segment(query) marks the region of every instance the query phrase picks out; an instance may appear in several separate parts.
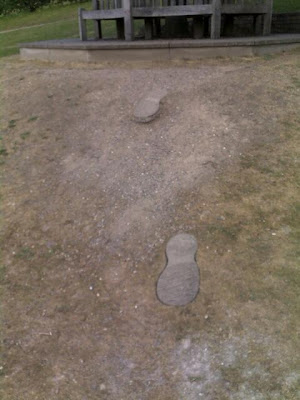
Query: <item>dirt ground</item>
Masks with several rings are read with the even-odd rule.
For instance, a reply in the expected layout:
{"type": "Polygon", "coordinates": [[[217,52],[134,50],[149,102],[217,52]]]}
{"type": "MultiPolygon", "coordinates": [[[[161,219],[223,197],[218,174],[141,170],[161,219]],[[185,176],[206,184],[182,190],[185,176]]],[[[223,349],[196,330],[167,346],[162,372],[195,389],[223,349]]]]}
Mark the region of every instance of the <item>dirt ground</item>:
{"type": "Polygon", "coordinates": [[[299,339],[299,140],[299,52],[271,57],[146,65],[76,65],[23,62],[14,57],[1,62],[1,134],[0,151],[2,175],[2,260],[1,269],[2,295],[2,358],[0,364],[2,400],[295,400],[300,398],[299,339]],[[163,306],[156,297],[156,282],[166,263],[165,246],[170,237],[177,232],[192,233],[198,240],[197,260],[201,276],[200,293],[194,302],[184,307],[163,306]],[[149,124],[139,125],[132,120],[133,107],[144,94],[156,88],[166,89],[168,93],[162,103],[160,117],[149,124]]]}

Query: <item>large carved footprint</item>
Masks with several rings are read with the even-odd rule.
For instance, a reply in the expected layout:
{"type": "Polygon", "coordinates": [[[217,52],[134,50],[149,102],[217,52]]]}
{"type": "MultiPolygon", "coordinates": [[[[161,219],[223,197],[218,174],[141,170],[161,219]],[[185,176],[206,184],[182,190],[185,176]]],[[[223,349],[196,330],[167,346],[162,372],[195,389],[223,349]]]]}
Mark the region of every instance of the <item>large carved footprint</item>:
{"type": "Polygon", "coordinates": [[[195,258],[197,247],[197,241],[192,235],[186,234],[178,234],[170,239],[166,248],[167,264],[160,276],[157,283],[157,295],[159,300],[166,305],[181,306],[185,305],[194,300],[198,293],[199,289],[199,270],[195,258]]]}

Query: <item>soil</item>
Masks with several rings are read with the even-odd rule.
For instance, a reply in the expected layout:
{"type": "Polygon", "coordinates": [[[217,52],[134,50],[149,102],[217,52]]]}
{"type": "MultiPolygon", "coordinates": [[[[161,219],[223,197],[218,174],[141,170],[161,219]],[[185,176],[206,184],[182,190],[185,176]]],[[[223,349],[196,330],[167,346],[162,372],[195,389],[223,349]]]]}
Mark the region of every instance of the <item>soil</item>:
{"type": "Polygon", "coordinates": [[[2,102],[0,156],[2,175],[2,249],[1,279],[2,285],[1,390],[2,400],[230,400],[295,400],[299,398],[300,376],[297,364],[299,317],[299,189],[299,54],[293,52],[273,57],[156,64],[92,65],[28,62],[10,58],[1,60],[1,94],[2,102]],[[200,292],[194,302],[184,307],[164,306],[156,298],[156,282],[166,264],[165,247],[171,236],[181,232],[193,234],[198,242],[197,260],[201,274],[200,292]],[[134,107],[150,90],[166,90],[159,118],[148,124],[137,124],[133,117],[134,107]]]}

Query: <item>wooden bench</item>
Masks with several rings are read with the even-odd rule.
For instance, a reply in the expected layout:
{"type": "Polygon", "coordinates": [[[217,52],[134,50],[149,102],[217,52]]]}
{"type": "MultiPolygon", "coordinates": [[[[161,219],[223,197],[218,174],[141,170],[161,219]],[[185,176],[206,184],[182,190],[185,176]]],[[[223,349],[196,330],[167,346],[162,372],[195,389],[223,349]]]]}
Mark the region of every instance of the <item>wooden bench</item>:
{"type": "Polygon", "coordinates": [[[134,19],[138,19],[141,18],[145,20],[145,39],[151,39],[153,35],[153,29],[155,21],[156,23],[156,27],[160,30],[160,19],[171,17],[192,17],[193,21],[193,31],[195,39],[203,36],[203,27],[202,18],[205,16],[210,17],[211,21],[211,30],[210,34],[213,39],[219,37],[219,32],[218,19],[215,18],[215,4],[220,0],[151,0],[153,1],[134,0],[133,5],[132,14],[134,19]]]}
{"type": "Polygon", "coordinates": [[[81,8],[78,9],[79,26],[80,40],[87,40],[87,35],[86,20],[93,20],[94,22],[95,39],[101,39],[102,37],[101,21],[106,20],[116,20],[117,34],[118,39],[133,40],[133,24],[131,12],[131,0],[92,0],[92,10],[88,11],[81,8]]]}
{"type": "Polygon", "coordinates": [[[232,29],[234,21],[234,17],[244,15],[250,15],[254,16],[255,32],[258,35],[269,35],[271,32],[272,12],[273,4],[273,0],[222,0],[221,5],[221,15],[225,16],[226,25],[230,25],[229,30],[232,29]]]}
{"type": "Polygon", "coordinates": [[[156,26],[157,30],[160,31],[160,19],[170,17],[191,17],[193,20],[193,30],[195,39],[203,36],[203,17],[209,17],[210,21],[210,36],[213,40],[219,38],[221,34],[221,19],[222,15],[232,18],[237,15],[255,15],[256,31],[258,34],[259,26],[263,25],[263,35],[270,34],[272,13],[272,6],[273,0],[92,0],[93,10],[89,11],[79,8],[79,28],[81,40],[87,40],[86,20],[94,20],[95,36],[96,39],[102,39],[101,20],[116,20],[117,34],[118,39],[133,40],[134,38],[133,19],[144,19],[145,23],[145,39],[151,39],[153,35],[153,27],[156,26]]]}

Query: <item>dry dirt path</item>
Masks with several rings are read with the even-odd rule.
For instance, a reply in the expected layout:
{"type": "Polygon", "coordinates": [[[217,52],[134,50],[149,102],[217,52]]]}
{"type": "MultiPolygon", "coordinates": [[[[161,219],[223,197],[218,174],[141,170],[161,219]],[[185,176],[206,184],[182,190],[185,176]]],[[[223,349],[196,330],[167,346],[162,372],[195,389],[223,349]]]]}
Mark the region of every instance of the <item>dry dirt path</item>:
{"type": "Polygon", "coordinates": [[[297,280],[299,276],[297,245],[297,189],[299,82],[298,54],[264,58],[153,65],[96,66],[26,63],[11,59],[1,63],[2,137],[0,154],[2,165],[3,317],[2,399],[7,400],[160,400],[284,400],[297,400],[300,373],[297,367],[297,280]],[[165,246],[171,236],[178,232],[194,234],[198,242],[197,259],[201,275],[200,295],[187,307],[167,307],[158,302],[155,291],[156,281],[165,264],[165,246]],[[169,94],[162,100],[160,117],[149,124],[139,125],[131,117],[136,101],[154,89],[164,89],[169,94]]]}

